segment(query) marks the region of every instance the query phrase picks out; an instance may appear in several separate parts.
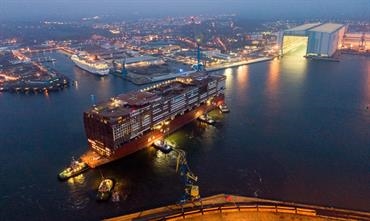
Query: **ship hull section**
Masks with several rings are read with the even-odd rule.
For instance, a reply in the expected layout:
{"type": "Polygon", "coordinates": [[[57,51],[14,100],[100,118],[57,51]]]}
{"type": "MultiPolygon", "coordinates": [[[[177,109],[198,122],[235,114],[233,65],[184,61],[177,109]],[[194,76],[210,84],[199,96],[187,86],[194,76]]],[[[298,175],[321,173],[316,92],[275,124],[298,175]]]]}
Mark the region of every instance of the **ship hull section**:
{"type": "Polygon", "coordinates": [[[151,146],[155,140],[162,139],[167,135],[174,132],[182,127],[187,124],[196,119],[200,116],[212,110],[217,108],[217,104],[222,103],[224,98],[220,96],[216,100],[215,104],[207,105],[208,104],[203,104],[196,108],[192,110],[174,118],[168,125],[168,130],[164,133],[157,130],[152,130],[146,133],[140,137],[135,138],[128,143],[124,144],[117,149],[112,155],[108,157],[99,155],[90,147],[88,151],[83,155],[81,156],[81,160],[88,164],[92,168],[100,166],[124,157],[147,147],[151,146]]]}

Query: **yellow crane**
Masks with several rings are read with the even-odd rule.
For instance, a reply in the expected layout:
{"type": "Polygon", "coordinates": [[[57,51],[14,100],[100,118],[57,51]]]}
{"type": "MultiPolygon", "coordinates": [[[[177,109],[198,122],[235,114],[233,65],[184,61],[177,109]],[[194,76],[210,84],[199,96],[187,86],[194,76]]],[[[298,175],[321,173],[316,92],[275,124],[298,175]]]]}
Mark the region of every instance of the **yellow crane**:
{"type": "Polygon", "coordinates": [[[183,197],[180,201],[180,203],[184,203],[188,201],[192,201],[196,200],[200,198],[199,190],[199,186],[198,186],[193,183],[197,182],[198,178],[195,174],[191,171],[186,159],[186,152],[180,149],[173,150],[177,153],[177,157],[176,172],[179,172],[180,174],[184,179],[184,185],[185,185],[184,189],[184,193],[183,197]]]}

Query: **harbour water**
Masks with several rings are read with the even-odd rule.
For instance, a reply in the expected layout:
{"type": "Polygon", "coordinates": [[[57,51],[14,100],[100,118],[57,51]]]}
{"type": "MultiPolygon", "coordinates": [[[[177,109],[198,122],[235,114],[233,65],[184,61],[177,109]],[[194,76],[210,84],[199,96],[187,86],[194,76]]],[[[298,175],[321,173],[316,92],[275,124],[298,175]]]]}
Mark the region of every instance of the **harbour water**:
{"type": "MultiPolygon", "coordinates": [[[[218,121],[215,126],[193,122],[167,138],[186,152],[189,165],[194,173],[199,176],[200,193],[204,196],[220,193],[226,193],[369,211],[370,187],[370,58],[343,56],[341,62],[310,61],[300,57],[288,56],[281,59],[216,72],[227,76],[226,100],[231,110],[229,114],[211,113],[218,121]]],[[[0,172],[1,181],[0,196],[0,220],[95,220],[176,202],[182,197],[183,181],[175,170],[176,156],[172,153],[166,156],[152,148],[148,148],[118,161],[90,171],[66,182],[59,182],[56,177],[60,170],[68,165],[72,156],[79,157],[87,148],[83,127],[82,114],[91,104],[90,95],[94,94],[98,102],[120,93],[140,88],[115,76],[97,77],[78,69],[64,54],[51,53],[56,59],[55,68],[77,82],[61,92],[45,94],[16,94],[0,93],[0,159],[1,163],[0,172]],[[118,189],[124,198],[121,202],[96,203],[95,196],[102,175],[116,180],[118,189]]]]}

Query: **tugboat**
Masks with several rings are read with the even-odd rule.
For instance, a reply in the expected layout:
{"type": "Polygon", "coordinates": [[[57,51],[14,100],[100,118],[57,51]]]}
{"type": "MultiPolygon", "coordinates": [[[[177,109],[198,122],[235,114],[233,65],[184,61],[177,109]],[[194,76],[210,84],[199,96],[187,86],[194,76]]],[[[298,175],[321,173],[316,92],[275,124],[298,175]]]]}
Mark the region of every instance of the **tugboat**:
{"type": "Polygon", "coordinates": [[[173,147],[165,141],[161,139],[154,141],[153,145],[154,147],[162,152],[167,154],[168,153],[172,151],[173,149],[173,147]]]}
{"type": "Polygon", "coordinates": [[[111,195],[113,187],[114,187],[114,181],[111,179],[104,179],[100,184],[98,188],[98,192],[96,197],[97,201],[105,201],[109,199],[111,195]]]}
{"type": "Polygon", "coordinates": [[[72,157],[71,165],[58,174],[58,178],[61,180],[66,180],[70,178],[78,175],[82,173],[87,170],[89,168],[87,164],[83,162],[76,160],[72,157]]]}
{"type": "Polygon", "coordinates": [[[222,113],[226,113],[230,112],[230,111],[226,104],[223,104],[219,105],[219,108],[222,113]]]}
{"type": "Polygon", "coordinates": [[[215,122],[212,118],[205,114],[206,115],[201,115],[198,119],[199,121],[204,122],[208,124],[213,125],[215,122]]]}

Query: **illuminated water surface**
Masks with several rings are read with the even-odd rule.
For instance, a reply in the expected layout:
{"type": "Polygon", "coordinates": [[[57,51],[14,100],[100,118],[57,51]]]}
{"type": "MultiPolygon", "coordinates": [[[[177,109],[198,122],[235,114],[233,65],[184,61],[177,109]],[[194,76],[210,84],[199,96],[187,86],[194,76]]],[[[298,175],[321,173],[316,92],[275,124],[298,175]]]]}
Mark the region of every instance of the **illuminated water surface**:
{"type": "MultiPolygon", "coordinates": [[[[214,127],[195,121],[168,137],[177,147],[186,151],[190,167],[199,178],[200,191],[203,196],[220,193],[228,193],[354,209],[369,210],[368,200],[370,196],[369,184],[370,128],[370,58],[344,56],[341,62],[313,62],[294,56],[287,56],[283,59],[225,70],[217,74],[226,74],[226,100],[231,110],[229,114],[223,115],[217,111],[210,114],[218,121],[214,127]]],[[[54,67],[78,82],[63,92],[41,95],[0,94],[1,165],[0,170],[2,181],[0,204],[0,220],[51,220],[94,220],[175,202],[181,198],[183,190],[183,179],[175,172],[176,154],[163,155],[151,147],[116,162],[88,172],[65,182],[59,182],[56,178],[58,172],[69,163],[72,156],[78,156],[86,150],[86,139],[83,129],[82,114],[91,104],[90,95],[94,94],[98,102],[109,97],[138,87],[115,76],[100,78],[89,74],[75,67],[64,55],[52,54],[58,59],[54,67]],[[96,203],[95,198],[96,190],[103,176],[115,178],[123,199],[120,203],[96,203]]]]}

